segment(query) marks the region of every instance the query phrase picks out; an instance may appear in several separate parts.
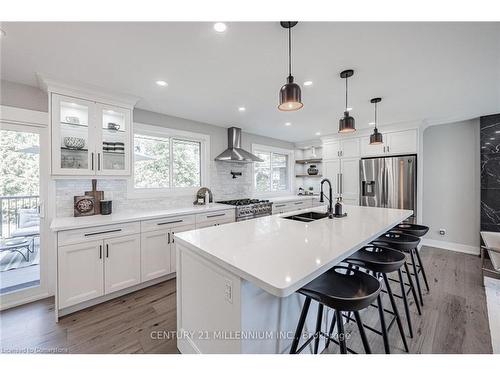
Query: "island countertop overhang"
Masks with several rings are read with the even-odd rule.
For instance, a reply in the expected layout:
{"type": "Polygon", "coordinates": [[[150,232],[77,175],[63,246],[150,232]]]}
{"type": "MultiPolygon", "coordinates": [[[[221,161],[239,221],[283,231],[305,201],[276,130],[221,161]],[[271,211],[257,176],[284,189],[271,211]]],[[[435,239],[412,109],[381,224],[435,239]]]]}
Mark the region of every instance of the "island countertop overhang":
{"type": "MultiPolygon", "coordinates": [[[[323,219],[308,223],[289,220],[283,217],[294,215],[294,212],[278,215],[269,216],[247,221],[228,224],[218,227],[208,228],[175,234],[178,245],[184,246],[210,261],[278,297],[287,297],[365,245],[410,216],[414,212],[407,210],[352,206],[346,206],[347,217],[336,219],[323,219]]],[[[319,207],[312,209],[302,210],[295,213],[310,211],[322,212],[326,207],[319,207]]]]}

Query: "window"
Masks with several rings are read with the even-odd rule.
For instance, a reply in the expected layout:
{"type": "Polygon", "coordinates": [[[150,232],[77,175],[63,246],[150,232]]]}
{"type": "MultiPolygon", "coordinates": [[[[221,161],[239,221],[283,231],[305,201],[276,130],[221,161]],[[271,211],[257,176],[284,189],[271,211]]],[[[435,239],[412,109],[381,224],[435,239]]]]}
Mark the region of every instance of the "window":
{"type": "Polygon", "coordinates": [[[182,191],[188,194],[207,183],[206,178],[206,168],[209,137],[205,135],[153,126],[140,124],[134,124],[134,158],[132,193],[146,192],[147,196],[156,195],[164,195],[177,191],[182,191]]]}
{"type": "Polygon", "coordinates": [[[266,146],[253,145],[253,150],[254,154],[265,161],[254,163],[254,183],[255,191],[259,193],[272,192],[282,192],[291,191],[291,164],[293,157],[293,151],[289,150],[271,148],[266,146]]]}

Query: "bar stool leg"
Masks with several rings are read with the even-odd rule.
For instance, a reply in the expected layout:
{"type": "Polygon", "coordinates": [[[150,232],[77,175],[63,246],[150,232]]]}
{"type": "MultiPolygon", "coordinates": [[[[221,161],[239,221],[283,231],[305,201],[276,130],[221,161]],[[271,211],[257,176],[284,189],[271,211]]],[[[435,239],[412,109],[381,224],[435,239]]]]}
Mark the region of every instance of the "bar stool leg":
{"type": "MultiPolygon", "coordinates": [[[[329,329],[328,338],[331,338],[332,336],[336,321],[336,313],[334,309],[332,320],[329,329]]],[[[331,340],[327,340],[325,347],[326,350],[329,346],[331,340]]]]}
{"type": "Polygon", "coordinates": [[[362,322],[358,311],[354,311],[354,314],[356,321],[360,334],[365,352],[367,354],[371,354],[371,351],[362,322]]]}
{"type": "Polygon", "coordinates": [[[400,317],[399,312],[397,308],[387,276],[384,272],[382,275],[385,283],[386,288],[392,307],[400,333],[404,346],[406,352],[409,352],[409,350],[403,326],[400,317]]]}
{"type": "Polygon", "coordinates": [[[415,260],[414,249],[411,249],[410,252],[411,259],[415,277],[416,284],[418,292],[420,298],[420,302],[421,306],[424,306],[422,293],[419,279],[417,269],[415,260]]]}
{"type": "Polygon", "coordinates": [[[309,308],[311,303],[311,299],[310,297],[306,297],[299,320],[296,330],[295,334],[290,351],[290,354],[296,354],[297,349],[305,322],[309,308]]]}
{"type": "Polygon", "coordinates": [[[381,328],[384,345],[385,351],[386,354],[390,354],[390,350],[386,325],[385,320],[383,307],[382,302],[380,295],[377,298],[377,303],[379,312],[379,316],[381,324],[381,328]]]}
{"type": "Polygon", "coordinates": [[[406,317],[409,331],[409,334],[410,338],[413,338],[413,334],[411,318],[408,301],[407,296],[404,285],[403,276],[401,270],[399,268],[398,273],[400,286],[403,299],[406,317]]]}
{"type": "Polygon", "coordinates": [[[418,300],[418,299],[415,287],[412,280],[408,264],[405,261],[404,265],[406,273],[410,286],[417,310],[419,315],[421,315],[422,314],[420,304],[418,300]]]}
{"type": "Polygon", "coordinates": [[[421,269],[425,285],[428,292],[430,291],[430,290],[426,275],[425,270],[422,263],[418,249],[415,249],[415,253],[419,264],[420,269],[421,269]]]}
{"type": "Polygon", "coordinates": [[[316,324],[315,334],[316,336],[314,346],[314,354],[317,354],[318,352],[320,338],[321,326],[323,315],[323,304],[320,303],[318,307],[317,319],[316,324]]]}
{"type": "Polygon", "coordinates": [[[347,347],[345,341],[344,327],[343,323],[343,319],[342,315],[340,311],[336,310],[335,314],[337,319],[337,325],[338,339],[340,347],[340,350],[341,354],[347,354],[347,347]]]}

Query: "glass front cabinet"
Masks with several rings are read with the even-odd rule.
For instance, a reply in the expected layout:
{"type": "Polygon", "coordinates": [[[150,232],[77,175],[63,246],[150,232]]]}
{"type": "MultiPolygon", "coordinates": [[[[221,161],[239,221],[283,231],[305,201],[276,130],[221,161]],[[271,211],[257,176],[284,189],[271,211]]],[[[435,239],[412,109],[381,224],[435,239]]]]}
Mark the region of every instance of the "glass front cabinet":
{"type": "Polygon", "coordinates": [[[52,164],[52,175],[80,175],[84,176],[101,175],[112,175],[125,176],[130,175],[131,143],[131,109],[52,93],[51,98],[52,164]]]}

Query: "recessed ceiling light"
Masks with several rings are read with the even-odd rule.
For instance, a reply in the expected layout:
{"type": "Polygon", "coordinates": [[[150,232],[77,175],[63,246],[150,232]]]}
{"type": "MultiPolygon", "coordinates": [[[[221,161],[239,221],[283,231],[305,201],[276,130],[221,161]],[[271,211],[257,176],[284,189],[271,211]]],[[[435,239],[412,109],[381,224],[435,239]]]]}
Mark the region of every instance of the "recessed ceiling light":
{"type": "Polygon", "coordinates": [[[311,81],[304,81],[303,85],[305,86],[309,86],[313,85],[313,82],[311,81]]]}
{"type": "Polygon", "coordinates": [[[373,125],[371,126],[375,125],[375,122],[369,122],[368,125],[373,125]]]}
{"type": "Polygon", "coordinates": [[[157,82],[156,80],[156,84],[159,86],[163,86],[162,87],[168,86],[168,83],[167,82],[162,80],[158,80],[157,82]]]}
{"type": "Polygon", "coordinates": [[[218,22],[216,23],[215,23],[213,27],[215,31],[221,33],[225,31],[226,31],[227,27],[226,23],[218,22]]]}
{"type": "Polygon", "coordinates": [[[351,107],[347,107],[346,110],[348,111],[352,111],[353,108],[351,107]]]}
{"type": "Polygon", "coordinates": [[[322,134],[320,132],[316,132],[315,134],[316,136],[320,136],[322,134]]]}
{"type": "Polygon", "coordinates": [[[244,107],[238,107],[238,111],[243,112],[247,109],[244,107]]]}
{"type": "Polygon", "coordinates": [[[285,124],[283,125],[287,126],[291,126],[291,122],[285,122],[285,124]]]}

